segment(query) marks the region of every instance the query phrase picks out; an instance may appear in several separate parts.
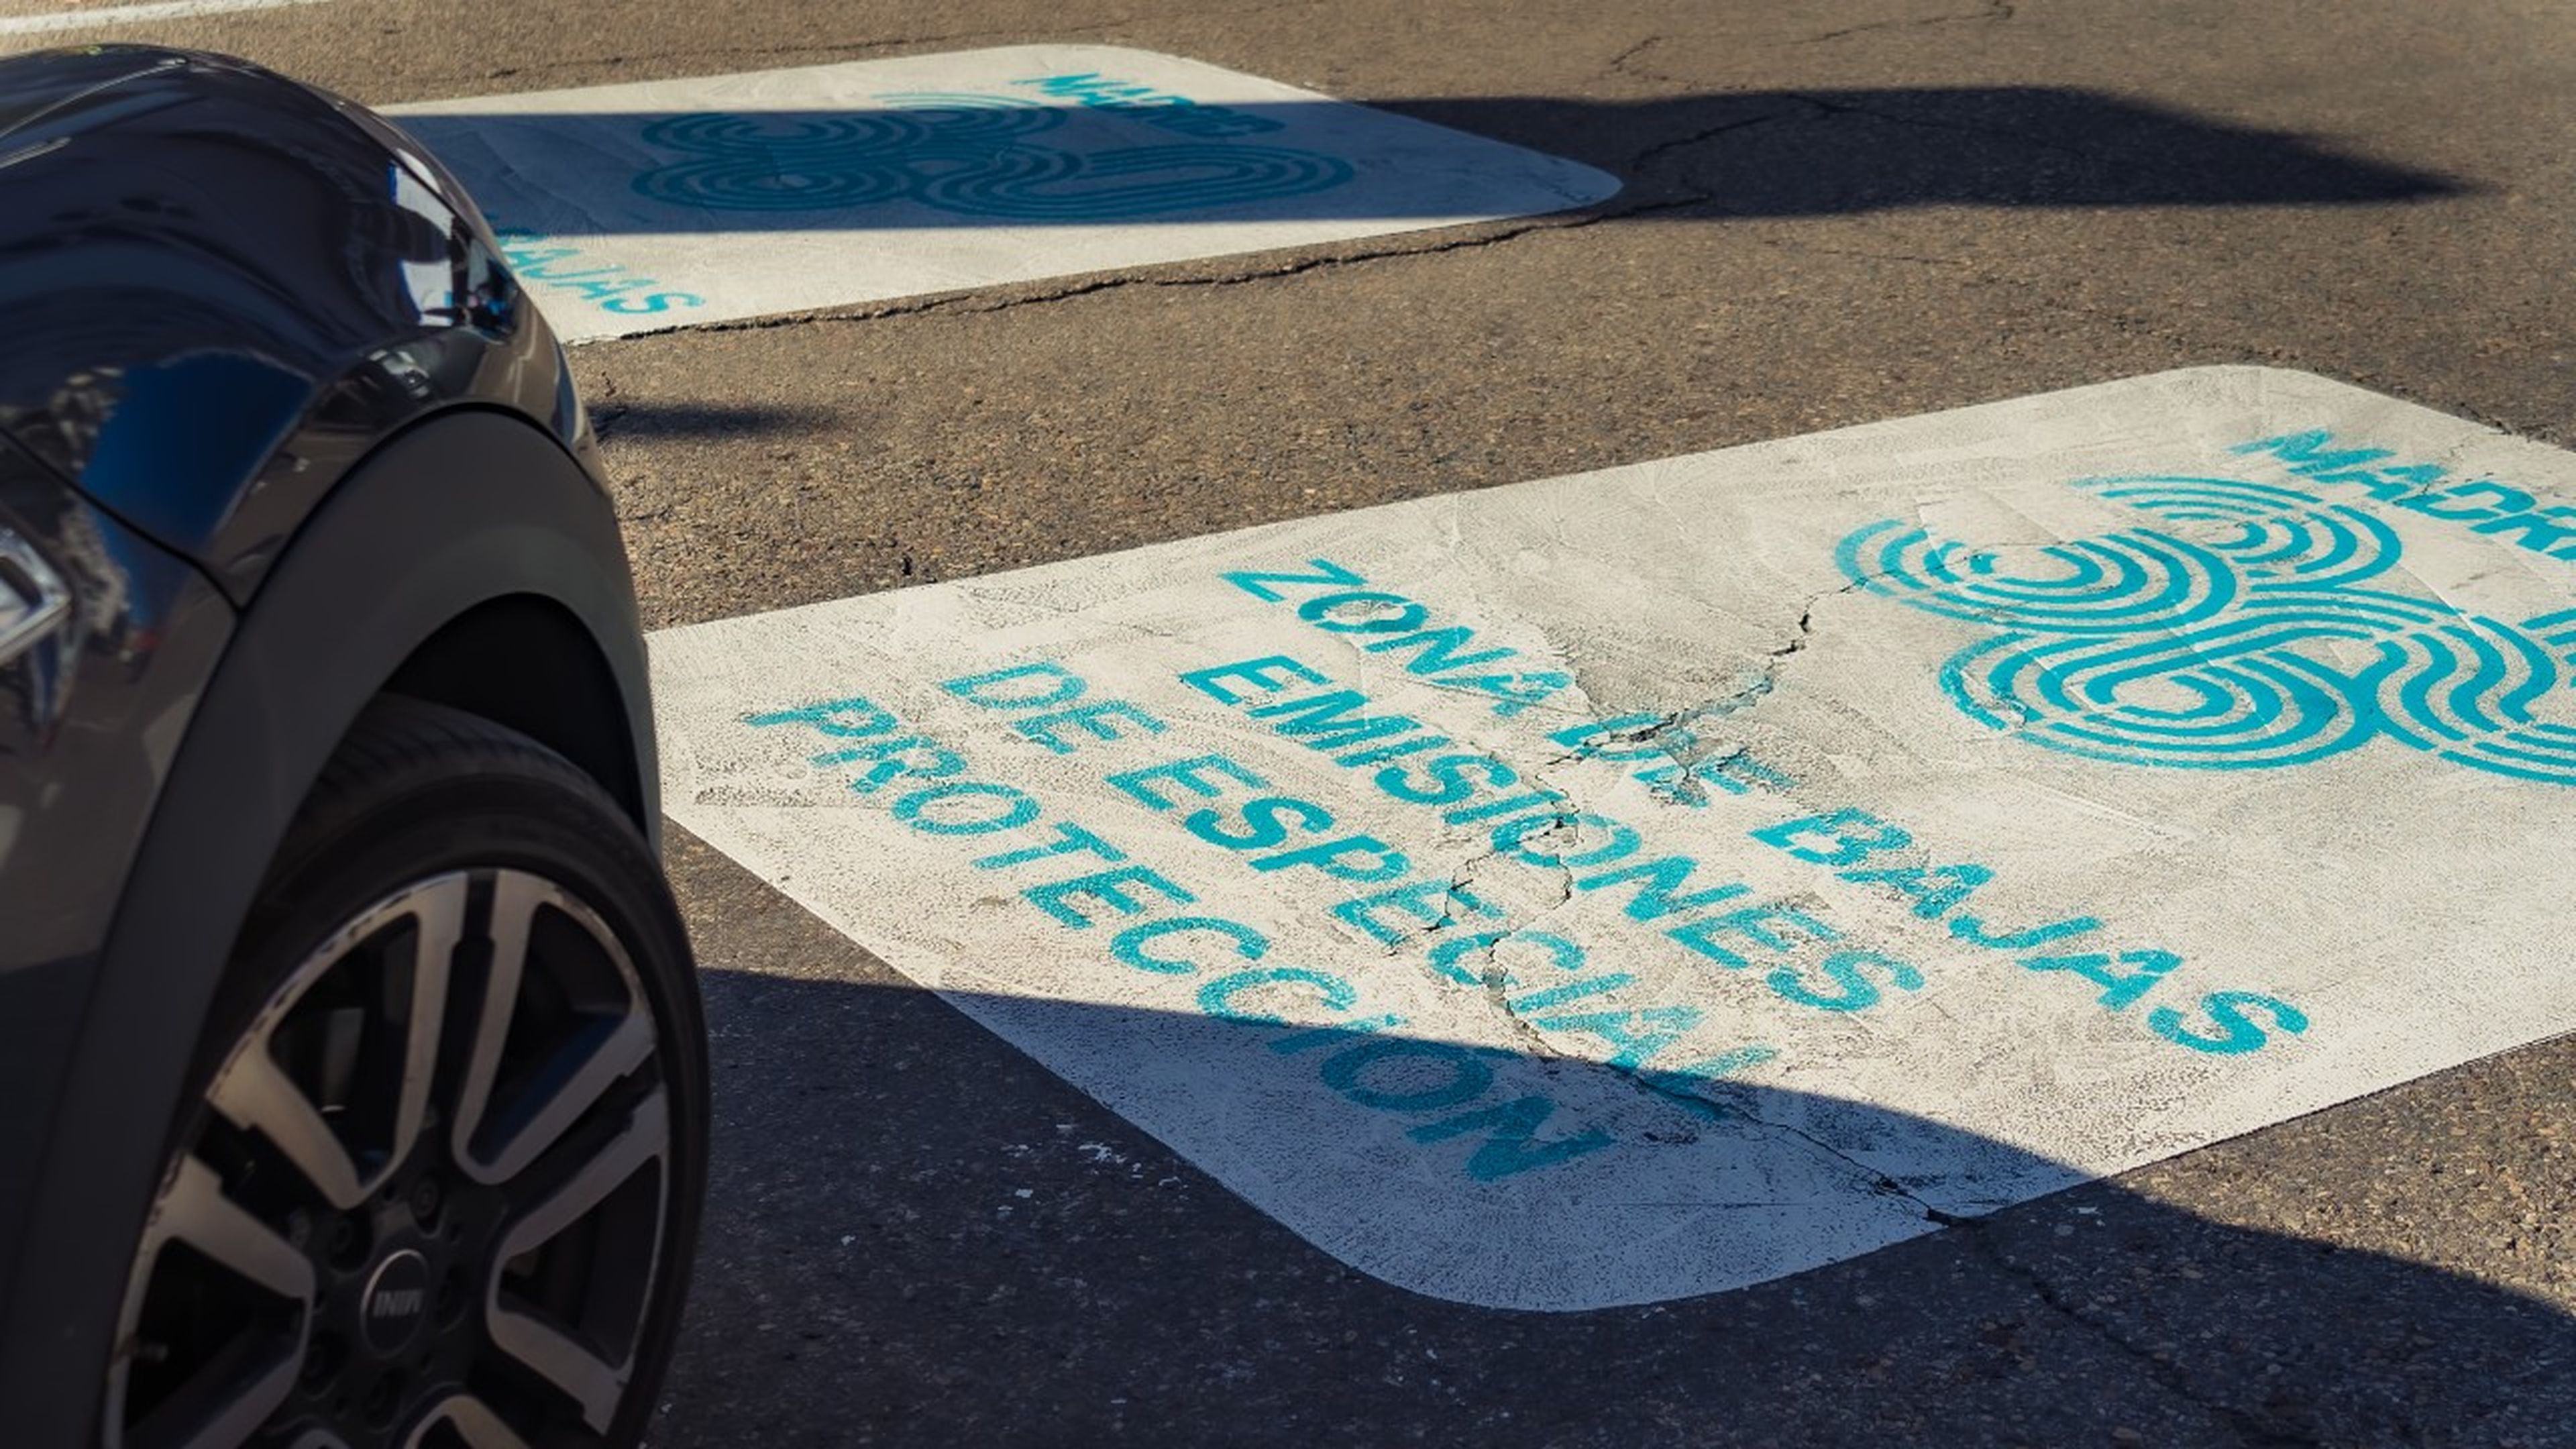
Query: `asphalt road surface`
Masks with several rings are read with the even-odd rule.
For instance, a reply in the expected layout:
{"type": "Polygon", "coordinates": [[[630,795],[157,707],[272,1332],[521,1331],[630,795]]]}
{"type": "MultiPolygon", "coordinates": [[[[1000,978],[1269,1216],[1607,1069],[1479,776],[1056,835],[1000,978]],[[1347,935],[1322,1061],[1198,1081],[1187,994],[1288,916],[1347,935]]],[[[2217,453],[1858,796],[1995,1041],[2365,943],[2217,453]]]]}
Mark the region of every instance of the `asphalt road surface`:
{"type": "MultiPolygon", "coordinates": [[[[2258,363],[2314,371],[2561,445],[2576,444],[2576,18],[2562,2],[2116,0],[1605,0],[1589,5],[785,0],[714,6],[675,0],[337,0],[40,32],[21,22],[87,6],[0,3],[0,46],[140,38],[233,50],[377,105],[1050,41],[1128,45],[1217,64],[1590,163],[1625,183],[1613,200],[1569,213],[708,326],[578,348],[652,627],[950,579],[1399,498],[1474,489],[2203,363],[2258,363]]],[[[936,1444],[2576,1444],[2575,1043],[2536,1045],[1825,1269],[1718,1297],[1564,1315],[1481,1310],[1417,1297],[1350,1270],[676,829],[668,856],[705,965],[721,1133],[692,1314],[660,1422],[665,1445],[936,1444]]]]}

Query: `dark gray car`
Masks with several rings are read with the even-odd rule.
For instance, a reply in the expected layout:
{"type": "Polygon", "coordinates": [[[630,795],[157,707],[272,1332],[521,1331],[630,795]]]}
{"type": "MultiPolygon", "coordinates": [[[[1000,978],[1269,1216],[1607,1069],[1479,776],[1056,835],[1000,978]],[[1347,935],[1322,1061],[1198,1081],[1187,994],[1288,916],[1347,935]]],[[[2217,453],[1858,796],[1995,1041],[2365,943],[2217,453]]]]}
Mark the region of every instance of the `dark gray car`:
{"type": "Polygon", "coordinates": [[[235,61],[142,47],[88,47],[0,61],[0,683],[0,1438],[13,1445],[499,1445],[633,1442],[668,1354],[704,1189],[705,1058],[689,946],[657,864],[655,774],[642,642],[617,526],[560,350],[455,182],[404,136],[358,108],[235,61]]]}

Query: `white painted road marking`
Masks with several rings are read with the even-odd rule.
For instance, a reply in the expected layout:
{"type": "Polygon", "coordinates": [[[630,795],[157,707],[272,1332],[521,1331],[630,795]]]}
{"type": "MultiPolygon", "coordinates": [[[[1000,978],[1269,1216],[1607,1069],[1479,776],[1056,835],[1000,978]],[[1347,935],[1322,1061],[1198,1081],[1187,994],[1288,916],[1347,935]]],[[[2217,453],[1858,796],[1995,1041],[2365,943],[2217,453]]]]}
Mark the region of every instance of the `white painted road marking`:
{"type": "Polygon", "coordinates": [[[172,20],[189,19],[238,12],[324,3],[328,0],[160,0],[156,2],[26,15],[0,15],[0,34],[34,34],[172,20]]]}
{"type": "Polygon", "coordinates": [[[2561,920],[2576,861],[2576,457],[2303,373],[2226,367],[2185,372],[667,631],[652,641],[671,815],[1342,1260],[1414,1291],[1483,1305],[1570,1310],[1678,1298],[1767,1280],[2266,1125],[2576,1026],[2561,920]]]}
{"type": "Polygon", "coordinates": [[[390,107],[455,171],[504,233],[506,248],[559,332],[573,340],[1550,212],[1604,200],[1619,183],[1593,168],[1188,60],[1113,46],[1025,46],[764,72],[390,107]]]}

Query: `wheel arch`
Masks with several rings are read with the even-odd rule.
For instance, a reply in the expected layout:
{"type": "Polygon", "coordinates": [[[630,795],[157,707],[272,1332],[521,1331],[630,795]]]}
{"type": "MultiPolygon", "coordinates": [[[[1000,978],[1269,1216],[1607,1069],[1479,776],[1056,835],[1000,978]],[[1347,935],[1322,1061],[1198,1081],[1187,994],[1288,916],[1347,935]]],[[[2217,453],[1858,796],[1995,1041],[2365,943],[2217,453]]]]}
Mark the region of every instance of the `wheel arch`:
{"type": "Polygon", "coordinates": [[[529,733],[592,770],[658,847],[658,800],[646,667],[618,525],[603,489],[555,438],[516,414],[472,407],[439,414],[392,438],[349,475],[308,520],[240,619],[165,775],[100,958],[43,1163],[47,1190],[33,1212],[0,1338],[0,1414],[31,1443],[85,1443],[95,1424],[123,1281],[208,1010],[269,860],[313,782],[367,702],[396,682],[529,733]],[[603,678],[614,688],[582,708],[572,698],[603,678]],[[506,651],[487,672],[474,667],[494,647],[506,651]]]}
{"type": "Polygon", "coordinates": [[[478,603],[439,628],[393,671],[381,691],[444,705],[488,719],[547,745],[597,781],[650,838],[656,822],[616,673],[583,622],[560,602],[537,593],[516,593],[478,603]]]}

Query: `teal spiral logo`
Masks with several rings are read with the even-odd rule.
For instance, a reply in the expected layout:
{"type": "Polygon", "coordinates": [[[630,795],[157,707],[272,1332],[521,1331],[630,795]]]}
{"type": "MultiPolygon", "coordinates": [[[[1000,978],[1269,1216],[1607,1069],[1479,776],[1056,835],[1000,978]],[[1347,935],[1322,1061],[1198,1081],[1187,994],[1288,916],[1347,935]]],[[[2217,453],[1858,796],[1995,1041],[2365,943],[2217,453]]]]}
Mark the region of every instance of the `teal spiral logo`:
{"type": "Polygon", "coordinates": [[[1836,560],[1851,585],[1924,611],[1999,631],[1950,657],[1938,674],[1941,690],[1969,718],[2056,751],[2130,764],[2226,771],[2302,765],[2385,739],[2497,775],[2576,786],[2576,728],[2539,719],[2533,708],[2576,678],[2576,608],[2509,624],[2386,585],[2403,549],[2397,535],[2370,514],[2284,488],[2222,478],[2131,476],[2088,479],[2076,485],[2170,524],[2007,553],[1972,548],[1891,519],[1857,529],[1840,543],[1836,560]]]}
{"type": "Polygon", "coordinates": [[[1352,167],[1339,158],[1300,149],[1219,141],[1188,141],[1077,152],[1033,139],[1062,126],[1068,111],[1017,98],[970,94],[907,93],[880,97],[886,109],[825,116],[773,117],[712,113],[666,117],[642,129],[644,144],[680,158],[638,175],[633,188],[643,196],[688,207],[724,211],[817,211],[907,201],[956,215],[1012,222],[1085,222],[1238,206],[1330,190],[1352,179],[1352,167]]]}

